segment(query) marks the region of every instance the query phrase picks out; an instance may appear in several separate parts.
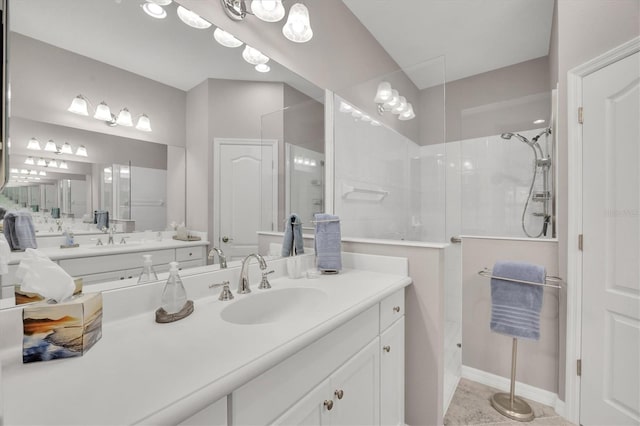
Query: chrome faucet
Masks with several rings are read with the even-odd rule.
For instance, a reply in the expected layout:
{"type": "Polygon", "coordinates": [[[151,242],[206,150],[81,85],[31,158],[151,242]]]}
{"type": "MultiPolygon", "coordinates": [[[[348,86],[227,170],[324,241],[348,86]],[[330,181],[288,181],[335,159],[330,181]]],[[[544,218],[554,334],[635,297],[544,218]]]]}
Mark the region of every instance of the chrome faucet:
{"type": "Polygon", "coordinates": [[[218,256],[220,261],[220,268],[223,269],[227,268],[226,256],[225,256],[223,251],[218,248],[214,247],[209,251],[208,255],[208,259],[214,260],[214,253],[217,253],[218,256]]]}
{"type": "Polygon", "coordinates": [[[245,294],[251,292],[249,280],[248,275],[248,268],[251,258],[254,257],[258,261],[260,269],[264,271],[267,267],[266,263],[264,259],[261,255],[253,253],[255,254],[250,254],[243,259],[239,283],[237,293],[240,294],[245,294]]]}

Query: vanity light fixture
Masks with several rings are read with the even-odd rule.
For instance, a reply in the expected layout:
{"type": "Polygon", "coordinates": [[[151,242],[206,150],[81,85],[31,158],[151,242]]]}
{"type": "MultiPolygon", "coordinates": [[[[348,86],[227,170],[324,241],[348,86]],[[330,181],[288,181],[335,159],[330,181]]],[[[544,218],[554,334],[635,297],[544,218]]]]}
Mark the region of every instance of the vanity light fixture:
{"type": "Polygon", "coordinates": [[[29,173],[29,175],[37,175],[37,171],[35,170],[30,170],[29,173]]]}
{"type": "MultiPolygon", "coordinates": [[[[112,113],[106,102],[102,101],[95,109],[93,116],[96,120],[104,121],[107,125],[112,126],[119,125],[127,127],[133,127],[133,118],[127,107],[122,108],[117,116],[112,113]]],[[[74,98],[68,111],[84,116],[88,116],[88,106],[92,105],[89,99],[85,96],[81,94],[74,98]]],[[[150,118],[144,113],[137,116],[139,118],[135,127],[139,130],[147,132],[151,132],[150,118]]],[[[48,149],[46,146],[44,150],[55,151],[52,146],[48,149]]],[[[155,4],[158,1],[151,1],[155,4]]],[[[62,152],[65,153],[72,153],[70,152],[62,152]]]]}
{"type": "Polygon", "coordinates": [[[180,19],[186,24],[194,28],[199,29],[205,29],[210,28],[212,24],[197,14],[187,9],[182,6],[178,6],[177,13],[180,19]]]}
{"type": "Polygon", "coordinates": [[[85,157],[89,156],[88,155],[87,151],[84,145],[80,145],[77,149],[75,155],[85,157]]]}
{"type": "Polygon", "coordinates": [[[383,115],[385,111],[390,111],[394,114],[397,114],[399,119],[404,121],[409,120],[415,117],[415,114],[411,103],[407,102],[406,98],[400,95],[398,91],[392,88],[390,82],[383,81],[379,83],[374,100],[377,105],[377,108],[380,115],[383,115]]]}
{"type": "Polygon", "coordinates": [[[339,107],[339,111],[343,113],[347,114],[354,118],[355,121],[361,121],[369,124],[376,127],[381,126],[380,122],[371,118],[370,116],[355,108],[351,105],[341,100],[339,107]]]}
{"type": "Polygon", "coordinates": [[[69,106],[68,111],[79,115],[87,116],[89,115],[88,110],[88,99],[81,94],[78,94],[72,101],[71,105],[69,106]]]}
{"type": "Polygon", "coordinates": [[[59,168],[62,169],[67,169],[68,171],[68,166],[66,162],[67,161],[61,161],[59,165],[59,168]]]}
{"type": "Polygon", "coordinates": [[[547,120],[542,119],[538,119],[534,121],[533,120],[533,124],[541,124],[545,122],[547,120]]]}
{"type": "Polygon", "coordinates": [[[146,114],[142,114],[139,118],[137,123],[135,127],[139,130],[147,132],[151,132],[152,131],[149,118],[146,114]]]}
{"type": "Polygon", "coordinates": [[[26,169],[21,169],[20,172],[20,174],[27,174],[30,172],[26,169]]]}
{"type": "Polygon", "coordinates": [[[24,164],[29,165],[35,165],[35,161],[34,161],[33,157],[30,156],[25,159],[24,164]]]}
{"type": "Polygon", "coordinates": [[[11,168],[10,171],[10,173],[14,174],[18,174],[19,172],[20,171],[16,168],[11,168]]]}
{"type": "Polygon", "coordinates": [[[255,65],[262,64],[266,64],[269,60],[269,58],[258,50],[248,45],[246,45],[243,51],[242,55],[244,60],[251,64],[255,65]]]}
{"type": "MultiPolygon", "coordinates": [[[[230,19],[237,21],[242,21],[249,13],[266,22],[278,22],[285,16],[286,11],[283,5],[283,0],[252,0],[251,7],[251,12],[247,11],[246,0],[221,0],[222,8],[230,19]]],[[[313,32],[310,25],[310,20],[308,8],[303,3],[296,3],[291,6],[287,20],[282,29],[283,35],[288,39],[297,43],[303,43],[309,41],[313,36],[313,32]]]]}
{"type": "Polygon", "coordinates": [[[45,171],[39,171],[39,176],[45,176],[47,175],[45,171]]]}
{"type": "Polygon", "coordinates": [[[65,142],[62,146],[60,150],[60,153],[65,154],[73,154],[73,151],[71,145],[67,142],[65,142]]]}
{"type": "Polygon", "coordinates": [[[44,150],[50,152],[58,152],[58,148],[53,140],[50,139],[46,144],[44,150]]]}
{"type": "Polygon", "coordinates": [[[46,161],[42,157],[38,159],[37,164],[38,166],[42,166],[42,167],[46,166],[46,161]]]}
{"type": "Polygon", "coordinates": [[[132,118],[128,108],[124,107],[126,108],[121,109],[116,119],[116,124],[123,126],[130,127],[134,126],[133,125],[132,118]]]}
{"type": "Polygon", "coordinates": [[[58,162],[57,164],[56,160],[52,160],[47,163],[47,167],[54,168],[58,168],[58,162]]]}
{"type": "Polygon", "coordinates": [[[111,120],[111,114],[112,116],[110,109],[107,104],[103,101],[96,107],[96,109],[95,113],[93,117],[98,120],[107,121],[111,120]]]}
{"type": "Polygon", "coordinates": [[[39,141],[34,137],[33,137],[28,141],[27,148],[27,149],[32,150],[41,150],[42,148],[39,141]]]}

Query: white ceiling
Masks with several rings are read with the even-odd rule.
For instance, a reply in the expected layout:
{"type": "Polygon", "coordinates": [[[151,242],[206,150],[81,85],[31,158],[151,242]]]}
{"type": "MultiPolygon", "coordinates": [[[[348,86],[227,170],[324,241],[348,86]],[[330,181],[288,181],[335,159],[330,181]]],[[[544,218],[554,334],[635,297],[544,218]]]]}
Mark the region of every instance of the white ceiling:
{"type": "Polygon", "coordinates": [[[554,0],[342,0],[403,70],[404,69],[420,90],[442,82],[442,75],[410,70],[423,62],[444,56],[446,80],[448,82],[548,55],[552,22],[554,0]]]}

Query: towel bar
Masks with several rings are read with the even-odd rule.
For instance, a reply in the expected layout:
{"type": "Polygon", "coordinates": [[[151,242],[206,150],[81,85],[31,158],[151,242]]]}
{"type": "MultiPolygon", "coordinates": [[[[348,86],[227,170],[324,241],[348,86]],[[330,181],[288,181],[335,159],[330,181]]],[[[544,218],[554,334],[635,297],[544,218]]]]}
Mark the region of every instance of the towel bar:
{"type": "Polygon", "coordinates": [[[547,276],[545,279],[545,283],[540,283],[503,277],[493,276],[491,269],[486,268],[478,272],[478,275],[489,278],[494,278],[506,281],[522,283],[541,286],[561,289],[562,288],[561,284],[564,282],[561,278],[553,276],[547,276]]]}

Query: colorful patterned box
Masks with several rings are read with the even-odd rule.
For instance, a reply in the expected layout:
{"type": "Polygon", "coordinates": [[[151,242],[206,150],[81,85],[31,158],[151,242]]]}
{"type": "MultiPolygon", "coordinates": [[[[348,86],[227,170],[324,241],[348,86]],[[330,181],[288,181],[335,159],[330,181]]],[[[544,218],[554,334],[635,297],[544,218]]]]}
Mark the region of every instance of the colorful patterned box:
{"type": "Polygon", "coordinates": [[[26,363],[72,357],[81,356],[93,346],[102,336],[102,295],[97,293],[75,295],[70,301],[58,304],[49,304],[45,302],[40,302],[25,306],[23,313],[23,363],[26,363]]]}
{"type": "MultiPolygon", "coordinates": [[[[44,297],[36,293],[27,292],[23,291],[19,285],[15,285],[14,288],[15,303],[18,305],[28,303],[38,302],[44,300],[44,297]]],[[[73,280],[76,287],[73,294],[76,295],[82,292],[83,286],[83,278],[77,278],[73,280]]]]}

